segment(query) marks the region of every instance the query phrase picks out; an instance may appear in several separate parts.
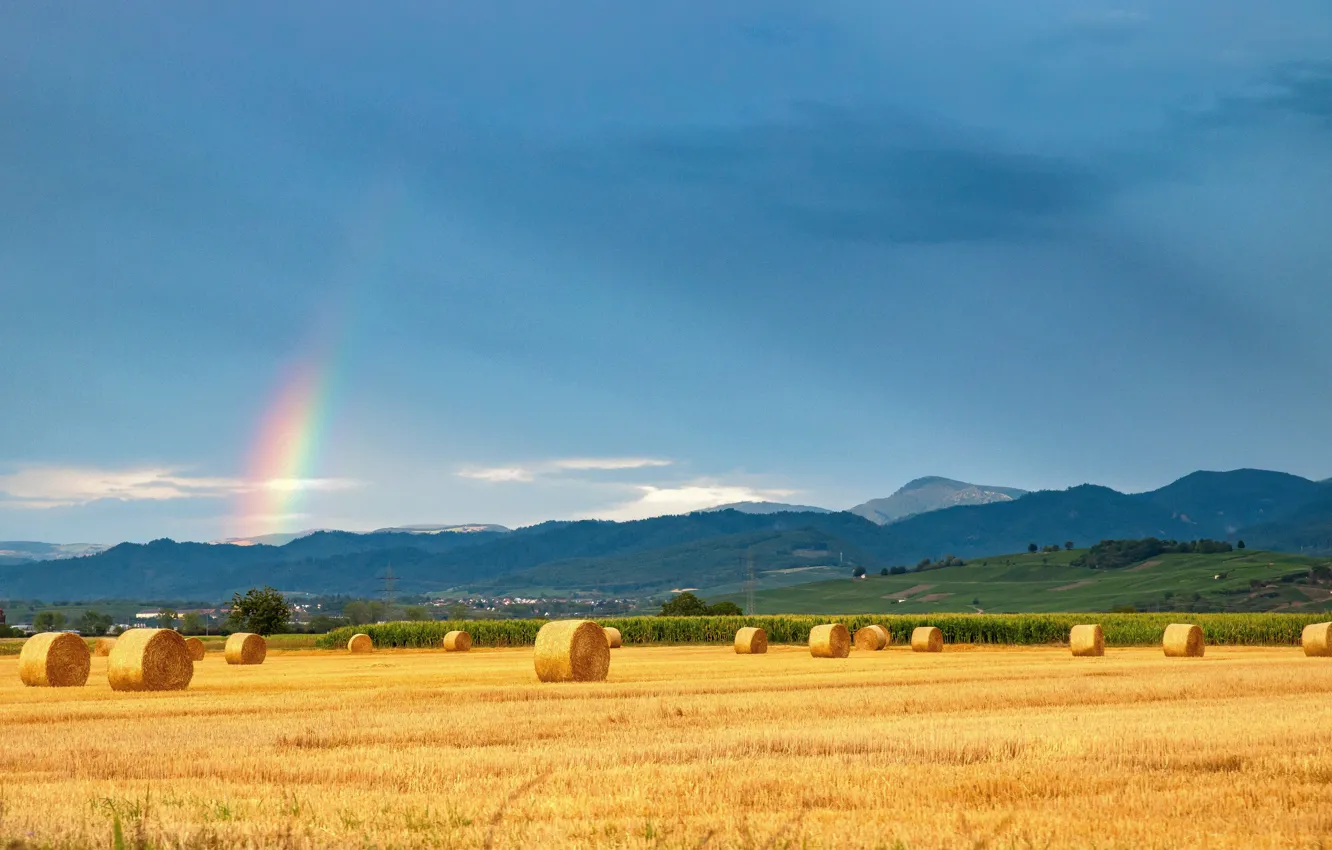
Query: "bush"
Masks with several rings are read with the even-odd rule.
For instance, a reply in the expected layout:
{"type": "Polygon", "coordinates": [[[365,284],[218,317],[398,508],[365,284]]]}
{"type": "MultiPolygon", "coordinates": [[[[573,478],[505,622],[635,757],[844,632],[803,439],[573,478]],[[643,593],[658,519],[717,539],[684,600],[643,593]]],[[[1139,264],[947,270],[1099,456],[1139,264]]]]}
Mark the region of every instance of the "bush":
{"type": "Polygon", "coordinates": [[[706,602],[689,591],[678,595],[662,605],[662,613],[658,616],[672,616],[683,617],[740,615],[744,612],[733,602],[725,601],[709,606],[706,602]]]}

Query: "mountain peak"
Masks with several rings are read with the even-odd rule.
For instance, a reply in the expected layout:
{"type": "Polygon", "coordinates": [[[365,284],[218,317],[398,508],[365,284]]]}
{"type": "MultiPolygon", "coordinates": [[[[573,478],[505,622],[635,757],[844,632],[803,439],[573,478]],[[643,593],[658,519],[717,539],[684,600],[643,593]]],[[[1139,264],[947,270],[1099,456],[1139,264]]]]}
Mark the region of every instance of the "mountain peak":
{"type": "Polygon", "coordinates": [[[782,512],[807,513],[834,513],[830,509],[814,506],[800,505],[762,501],[744,501],[726,504],[704,509],[699,512],[715,512],[731,510],[749,514],[770,514],[782,512]]]}
{"type": "Polygon", "coordinates": [[[927,476],[910,481],[889,497],[870,500],[849,510],[879,524],[887,524],[918,514],[961,505],[976,505],[1015,500],[1027,492],[1016,488],[974,484],[938,476],[927,476]]]}

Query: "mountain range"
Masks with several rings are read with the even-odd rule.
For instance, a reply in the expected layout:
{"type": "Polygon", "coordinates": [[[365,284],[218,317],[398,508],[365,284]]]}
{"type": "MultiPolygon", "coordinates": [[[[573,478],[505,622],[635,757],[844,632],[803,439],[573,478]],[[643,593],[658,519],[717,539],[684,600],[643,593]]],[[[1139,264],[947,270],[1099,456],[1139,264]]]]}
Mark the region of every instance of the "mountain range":
{"type": "MultiPolygon", "coordinates": [[[[787,584],[861,566],[873,571],[949,556],[967,559],[1025,550],[1028,545],[1088,545],[1105,538],[1245,539],[1249,546],[1309,553],[1332,552],[1332,484],[1261,470],[1198,472],[1149,493],[1126,494],[1092,484],[912,514],[882,524],[853,512],[784,511],[756,514],[733,509],[621,522],[600,521],[550,522],[511,531],[500,527],[466,526],[466,533],[422,533],[418,530],[390,529],[364,534],[321,530],[278,546],[184,543],[164,539],[145,544],[123,543],[91,556],[0,566],[0,598],[219,598],[255,585],[269,584],[283,590],[364,595],[378,592],[390,566],[402,593],[453,591],[492,593],[588,591],[620,595],[650,595],[681,587],[714,588],[741,583],[752,565],[761,586],[787,584]]],[[[919,489],[958,493],[957,482],[928,479],[919,489]]]]}

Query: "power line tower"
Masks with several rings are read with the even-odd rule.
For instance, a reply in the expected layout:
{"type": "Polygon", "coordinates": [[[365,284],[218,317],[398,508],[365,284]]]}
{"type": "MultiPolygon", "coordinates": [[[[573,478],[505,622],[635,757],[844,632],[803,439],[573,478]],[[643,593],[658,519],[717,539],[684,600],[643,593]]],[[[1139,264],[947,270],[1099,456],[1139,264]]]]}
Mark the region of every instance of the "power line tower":
{"type": "Polygon", "coordinates": [[[382,579],[385,610],[385,616],[390,618],[393,604],[396,579],[393,573],[391,563],[387,565],[385,574],[382,579]]]}
{"type": "Polygon", "coordinates": [[[751,616],[756,615],[755,588],[755,575],[752,551],[747,551],[746,609],[746,613],[751,616]]]}

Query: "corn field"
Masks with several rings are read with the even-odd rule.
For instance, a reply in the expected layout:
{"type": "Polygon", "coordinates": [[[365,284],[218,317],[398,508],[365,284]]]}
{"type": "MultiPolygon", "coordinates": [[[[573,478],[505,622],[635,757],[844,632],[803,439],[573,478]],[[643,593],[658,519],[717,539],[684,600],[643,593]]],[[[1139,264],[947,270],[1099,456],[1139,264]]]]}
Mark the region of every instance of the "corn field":
{"type": "MultiPolygon", "coordinates": [[[[1102,614],[1024,614],[854,615],[843,617],[793,615],[704,617],[674,617],[648,616],[599,619],[600,625],[618,628],[625,644],[729,644],[741,626],[764,627],[771,643],[804,644],[815,625],[834,621],[843,623],[852,631],[875,622],[889,628],[894,643],[908,643],[912,629],[922,625],[939,627],[948,643],[1023,645],[1064,644],[1073,624],[1101,623],[1108,646],[1145,646],[1159,644],[1167,624],[1179,622],[1200,624],[1209,645],[1298,645],[1303,626],[1328,619],[1328,614],[1232,613],[1192,614],[1102,614]]],[[[454,629],[468,631],[477,647],[531,646],[544,620],[447,621],[396,622],[337,629],[317,639],[319,648],[343,648],[354,633],[367,632],[379,647],[439,648],[445,634],[454,629]]]]}

